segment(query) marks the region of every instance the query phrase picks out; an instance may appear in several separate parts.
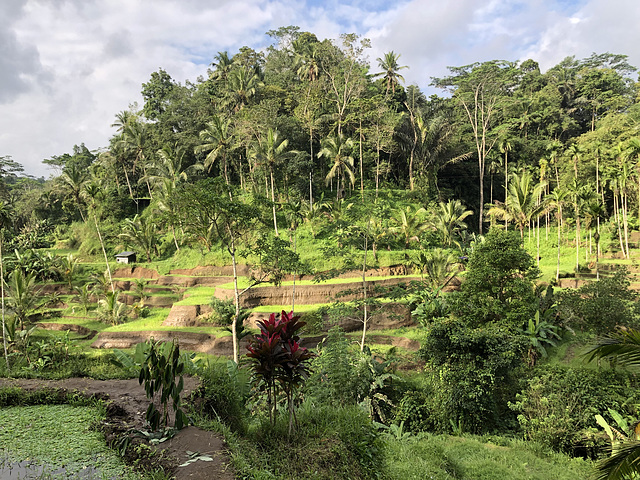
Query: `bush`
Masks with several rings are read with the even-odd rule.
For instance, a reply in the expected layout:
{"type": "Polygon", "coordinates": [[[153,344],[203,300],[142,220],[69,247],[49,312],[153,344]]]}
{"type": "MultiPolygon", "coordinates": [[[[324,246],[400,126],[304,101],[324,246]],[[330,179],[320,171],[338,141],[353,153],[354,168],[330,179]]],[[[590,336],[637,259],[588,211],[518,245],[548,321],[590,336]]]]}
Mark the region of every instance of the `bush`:
{"type": "Polygon", "coordinates": [[[599,449],[608,444],[608,439],[597,426],[595,414],[601,414],[610,423],[614,423],[608,412],[609,408],[637,419],[638,412],[636,407],[640,402],[637,379],[627,373],[610,370],[596,370],[555,367],[539,367],[535,376],[528,381],[528,386],[516,396],[516,401],[509,406],[518,414],[518,421],[527,440],[532,440],[561,452],[579,456],[595,457],[599,449]]]}
{"type": "Polygon", "coordinates": [[[535,304],[534,281],[539,275],[534,259],[527,253],[517,232],[507,232],[493,229],[486,236],[484,242],[477,244],[470,256],[465,277],[460,290],[449,297],[451,309],[455,316],[471,326],[477,326],[492,322],[505,323],[519,329],[535,314],[535,304]]]}
{"type": "Polygon", "coordinates": [[[225,424],[235,432],[245,433],[247,423],[248,411],[246,406],[250,393],[249,375],[247,371],[238,369],[237,365],[231,361],[225,363],[209,363],[199,373],[201,380],[201,385],[194,394],[195,402],[201,414],[209,418],[214,419],[225,424]]]}
{"type": "Polygon", "coordinates": [[[253,466],[252,471],[236,472],[240,478],[312,478],[320,480],[332,480],[336,478],[355,479],[373,479],[382,477],[384,465],[383,445],[378,432],[363,410],[356,406],[339,408],[320,405],[307,401],[300,406],[298,412],[300,427],[292,437],[287,434],[288,425],[284,417],[280,417],[273,427],[266,421],[257,424],[248,432],[248,442],[240,448],[253,466]]]}
{"type": "Polygon", "coordinates": [[[433,323],[418,354],[429,363],[430,371],[429,379],[433,390],[433,397],[431,401],[435,403],[436,415],[432,422],[438,431],[447,431],[453,424],[459,429],[463,422],[464,430],[477,433],[512,427],[515,419],[508,409],[507,402],[513,398],[518,390],[518,374],[523,364],[523,357],[526,346],[522,337],[510,334],[508,329],[494,325],[481,328],[467,328],[455,319],[443,319],[433,323]]]}
{"type": "Polygon", "coordinates": [[[630,289],[630,284],[627,267],[619,267],[611,277],[603,277],[597,281],[589,283],[578,289],[572,290],[565,290],[558,295],[558,310],[560,318],[568,327],[601,334],[608,333],[618,326],[635,327],[640,326],[640,320],[638,300],[638,293],[630,289]]]}

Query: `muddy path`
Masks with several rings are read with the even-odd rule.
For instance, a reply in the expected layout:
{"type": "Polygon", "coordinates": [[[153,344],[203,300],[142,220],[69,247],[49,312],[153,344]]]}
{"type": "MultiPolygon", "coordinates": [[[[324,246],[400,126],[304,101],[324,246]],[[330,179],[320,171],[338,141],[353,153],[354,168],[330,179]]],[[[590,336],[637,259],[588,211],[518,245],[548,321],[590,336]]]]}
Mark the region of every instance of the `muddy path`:
{"type": "MultiPolygon", "coordinates": [[[[133,429],[140,430],[144,428],[144,416],[149,403],[143,387],[139,384],[137,379],[119,380],[96,380],[85,378],[72,378],[54,381],[27,379],[11,379],[1,378],[0,387],[15,386],[26,390],[51,389],[67,393],[77,393],[90,397],[95,397],[107,401],[107,417],[102,426],[107,442],[116,444],[133,429]]],[[[196,480],[213,479],[230,480],[235,478],[231,465],[231,460],[223,438],[218,433],[202,430],[192,425],[181,430],[171,439],[158,445],[158,449],[164,450],[164,455],[157,455],[165,471],[172,471],[176,480],[196,480]],[[199,460],[187,462],[195,456],[206,456],[212,460],[199,460]]],[[[199,385],[197,378],[185,377],[185,385],[182,398],[187,398],[199,385]]],[[[140,438],[134,437],[133,442],[142,442],[140,438]]]]}

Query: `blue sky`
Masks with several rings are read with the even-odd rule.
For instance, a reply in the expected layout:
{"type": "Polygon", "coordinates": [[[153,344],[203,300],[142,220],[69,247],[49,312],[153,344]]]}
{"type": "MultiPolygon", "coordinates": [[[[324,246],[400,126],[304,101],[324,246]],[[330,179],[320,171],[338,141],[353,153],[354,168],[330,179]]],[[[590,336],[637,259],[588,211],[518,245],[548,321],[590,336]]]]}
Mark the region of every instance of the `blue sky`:
{"type": "Polygon", "coordinates": [[[328,0],[1,0],[0,13],[3,23],[0,39],[0,156],[9,155],[24,165],[29,174],[47,177],[50,173],[40,161],[72,150],[72,145],[84,142],[90,150],[104,148],[113,132],[114,115],[140,99],[141,84],[162,66],[177,81],[193,80],[204,74],[217,51],[235,53],[242,44],[260,50],[272,42],[265,31],[293,24],[322,38],[337,39],[341,33],[357,33],[372,40],[372,47],[367,53],[375,72],[376,59],[391,50],[401,54],[400,63],[411,68],[402,71],[406,81],[427,89],[431,78],[446,75],[447,67],[494,59],[517,60],[534,59],[546,70],[571,54],[583,58],[596,51],[627,54],[632,65],[640,66],[640,2],[634,0],[406,0],[402,1],[358,0],[349,2],[328,0]]]}

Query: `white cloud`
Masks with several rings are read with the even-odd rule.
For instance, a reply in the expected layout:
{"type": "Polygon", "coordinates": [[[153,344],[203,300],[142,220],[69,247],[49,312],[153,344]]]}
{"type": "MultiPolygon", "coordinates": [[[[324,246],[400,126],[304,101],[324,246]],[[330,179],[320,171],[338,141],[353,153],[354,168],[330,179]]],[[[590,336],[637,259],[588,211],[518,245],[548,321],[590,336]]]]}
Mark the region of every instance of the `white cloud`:
{"type": "Polygon", "coordinates": [[[10,0],[0,2],[3,25],[0,37],[0,155],[11,155],[32,174],[47,175],[40,160],[71,151],[72,145],[83,142],[91,149],[107,146],[114,115],[140,99],[141,83],[148,81],[150,74],[162,66],[176,81],[194,80],[204,73],[218,51],[236,52],[241,45],[262,49],[272,41],[264,32],[286,25],[297,25],[321,38],[337,38],[340,33],[355,32],[372,39],[372,49],[366,53],[376,71],[376,58],[391,50],[401,54],[400,63],[411,68],[401,72],[408,82],[427,88],[431,77],[445,75],[448,67],[493,59],[522,60],[531,57],[547,69],[569,55],[580,57],[607,51],[628,54],[632,64],[640,65],[640,37],[635,23],[640,16],[640,4],[635,0],[407,0],[392,2],[377,0],[330,1],[306,0],[10,0]]]}

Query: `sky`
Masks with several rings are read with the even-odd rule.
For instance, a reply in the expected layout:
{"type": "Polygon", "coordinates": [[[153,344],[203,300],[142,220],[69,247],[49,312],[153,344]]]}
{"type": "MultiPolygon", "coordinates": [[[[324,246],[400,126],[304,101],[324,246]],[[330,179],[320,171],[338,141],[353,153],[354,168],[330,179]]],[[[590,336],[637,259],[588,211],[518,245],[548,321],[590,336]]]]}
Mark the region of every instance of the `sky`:
{"type": "Polygon", "coordinates": [[[180,83],[204,76],[216,53],[227,50],[231,56],[245,45],[260,51],[274,42],[265,32],[292,24],[321,38],[337,39],[341,33],[356,33],[371,40],[371,48],[366,51],[373,72],[377,71],[377,58],[390,51],[400,54],[399,63],[410,67],[401,71],[407,84],[416,84],[429,93],[438,93],[430,88],[431,77],[445,76],[449,67],[496,59],[518,61],[533,58],[544,71],[568,56],[582,57],[607,52],[628,55],[630,64],[640,67],[640,2],[634,0],[299,0],[0,0],[0,157],[9,156],[24,166],[26,174],[47,178],[54,173],[41,160],[72,152],[73,145],[83,143],[91,150],[105,149],[115,130],[112,126],[116,114],[141,101],[141,84],[148,81],[152,72],[162,68],[180,83]]]}

